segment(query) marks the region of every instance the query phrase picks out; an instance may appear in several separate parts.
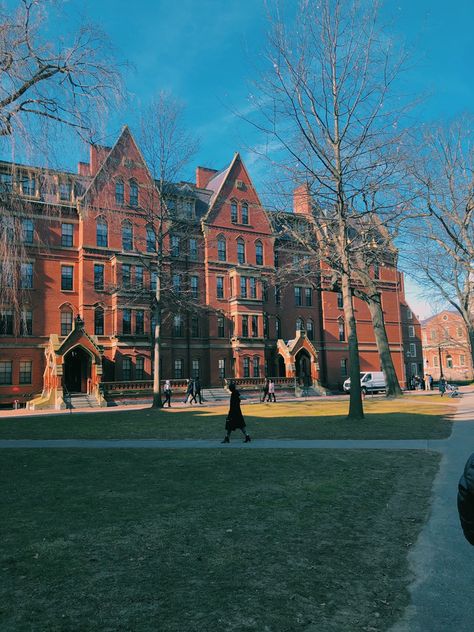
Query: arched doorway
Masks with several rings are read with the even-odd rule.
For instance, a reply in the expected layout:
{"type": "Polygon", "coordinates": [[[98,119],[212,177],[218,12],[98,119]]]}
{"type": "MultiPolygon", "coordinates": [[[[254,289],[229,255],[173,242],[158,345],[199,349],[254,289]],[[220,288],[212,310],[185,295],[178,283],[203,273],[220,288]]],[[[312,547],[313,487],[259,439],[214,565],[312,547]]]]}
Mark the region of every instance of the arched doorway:
{"type": "Polygon", "coordinates": [[[301,349],[297,354],[295,363],[296,375],[298,381],[301,386],[307,387],[312,385],[311,368],[311,358],[309,354],[305,349],[301,349]]]}
{"type": "Polygon", "coordinates": [[[81,347],[77,346],[68,352],[64,358],[63,384],[70,393],[79,392],[87,392],[87,381],[91,376],[91,356],[81,347]]]}
{"type": "Polygon", "coordinates": [[[286,371],[285,362],[283,356],[280,354],[278,354],[278,377],[286,377],[286,371]]]}

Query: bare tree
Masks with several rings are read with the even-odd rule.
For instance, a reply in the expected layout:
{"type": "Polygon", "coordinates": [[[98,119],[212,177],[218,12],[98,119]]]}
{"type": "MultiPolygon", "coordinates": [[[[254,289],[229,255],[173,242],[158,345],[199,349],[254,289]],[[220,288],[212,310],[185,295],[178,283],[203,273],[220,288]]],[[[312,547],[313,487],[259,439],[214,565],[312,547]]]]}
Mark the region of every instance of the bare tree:
{"type": "Polygon", "coordinates": [[[377,3],[361,4],[351,0],[309,1],[301,2],[294,27],[290,32],[278,16],[273,22],[269,43],[268,59],[271,69],[260,82],[254,125],[280,146],[275,161],[292,184],[305,184],[310,196],[317,201],[311,212],[311,221],[319,246],[319,254],[326,267],[335,275],[342,291],[349,352],[351,387],[349,418],[363,419],[359,376],[360,368],[355,318],[352,302],[355,262],[361,249],[369,248],[371,241],[362,240],[360,231],[366,225],[373,225],[376,217],[388,229],[395,216],[399,215],[400,192],[395,190],[401,174],[400,148],[403,132],[397,130],[401,109],[391,105],[391,90],[403,60],[395,57],[391,45],[379,28],[377,3]]]}
{"type": "Polygon", "coordinates": [[[406,249],[412,275],[425,287],[431,301],[437,298],[444,304],[449,304],[460,314],[466,325],[470,343],[471,354],[474,362],[474,148],[472,142],[473,129],[471,121],[464,118],[445,128],[436,128],[425,131],[421,146],[427,149],[420,154],[418,149],[414,171],[420,194],[419,215],[412,223],[406,236],[411,247],[414,241],[417,245],[416,252],[412,247],[406,249]]]}

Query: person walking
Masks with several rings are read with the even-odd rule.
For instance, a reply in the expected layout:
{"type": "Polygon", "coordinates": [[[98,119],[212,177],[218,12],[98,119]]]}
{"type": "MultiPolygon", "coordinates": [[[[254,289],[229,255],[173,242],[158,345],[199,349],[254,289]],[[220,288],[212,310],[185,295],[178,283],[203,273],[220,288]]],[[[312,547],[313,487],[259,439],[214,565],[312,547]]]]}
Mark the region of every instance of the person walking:
{"type": "Polygon", "coordinates": [[[266,399],[268,395],[269,382],[267,378],[266,378],[263,385],[261,402],[265,402],[266,399]]]}
{"type": "Polygon", "coordinates": [[[199,399],[199,404],[203,403],[202,399],[201,390],[201,384],[199,378],[194,379],[193,387],[193,391],[192,395],[191,402],[197,403],[197,396],[199,399]]]}
{"type": "Polygon", "coordinates": [[[442,398],[444,394],[446,391],[446,387],[447,383],[444,377],[440,377],[438,389],[440,393],[440,394],[442,398]]]}
{"type": "Polygon", "coordinates": [[[273,397],[273,401],[276,402],[275,391],[275,384],[273,380],[269,380],[268,387],[268,401],[271,402],[273,397]]]}
{"type": "Polygon", "coordinates": [[[172,393],[171,389],[170,380],[166,380],[163,389],[165,397],[165,400],[163,404],[163,408],[167,403],[169,408],[170,406],[171,408],[171,397],[172,393]]]}
{"type": "Polygon", "coordinates": [[[430,373],[429,378],[429,389],[430,391],[433,390],[433,384],[434,380],[432,375],[430,373]]]}
{"type": "Polygon", "coordinates": [[[222,443],[230,443],[230,435],[232,431],[239,429],[245,435],[244,444],[251,441],[250,435],[247,433],[245,421],[240,406],[240,394],[236,387],[235,383],[231,382],[229,385],[229,389],[231,393],[230,400],[230,405],[228,414],[226,418],[226,423],[225,427],[226,433],[222,443]]]}
{"type": "Polygon", "coordinates": [[[188,403],[188,399],[192,398],[190,399],[191,403],[192,403],[192,399],[194,395],[193,387],[194,387],[192,379],[188,379],[187,382],[187,386],[185,395],[184,404],[188,403]]]}

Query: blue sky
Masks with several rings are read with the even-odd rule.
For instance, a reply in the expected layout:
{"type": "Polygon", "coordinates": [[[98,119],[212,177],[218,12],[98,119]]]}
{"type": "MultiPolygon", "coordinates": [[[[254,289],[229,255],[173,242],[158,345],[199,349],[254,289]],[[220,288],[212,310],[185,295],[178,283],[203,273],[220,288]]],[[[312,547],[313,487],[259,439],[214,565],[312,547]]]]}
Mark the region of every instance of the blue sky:
{"type": "MultiPolygon", "coordinates": [[[[137,106],[145,103],[161,89],[170,90],[185,106],[188,126],[200,139],[200,148],[193,165],[199,164],[219,169],[227,165],[236,150],[241,152],[257,187],[265,168],[248,150],[251,146],[261,142],[254,130],[238,120],[233,111],[245,111],[249,104],[248,96],[255,67],[261,65],[267,25],[264,0],[136,0],[133,4],[128,0],[71,0],[63,3],[69,15],[84,15],[100,25],[108,34],[117,48],[118,57],[131,63],[124,76],[131,97],[123,111],[116,113],[108,123],[104,144],[113,143],[122,125],[128,123],[133,128],[137,106]]],[[[428,121],[447,121],[459,114],[473,111],[474,85],[472,78],[472,60],[474,56],[474,0],[462,0],[449,3],[444,0],[387,0],[383,9],[383,18],[389,32],[398,40],[404,41],[411,54],[411,68],[405,75],[401,87],[408,95],[426,97],[413,114],[421,123],[428,121]]],[[[423,301],[418,304],[411,292],[410,299],[415,312],[425,317],[430,313],[423,301]]],[[[85,156],[64,156],[65,161],[74,163],[85,156]]],[[[296,7],[295,1],[287,0],[285,4],[290,11],[296,7]]]]}

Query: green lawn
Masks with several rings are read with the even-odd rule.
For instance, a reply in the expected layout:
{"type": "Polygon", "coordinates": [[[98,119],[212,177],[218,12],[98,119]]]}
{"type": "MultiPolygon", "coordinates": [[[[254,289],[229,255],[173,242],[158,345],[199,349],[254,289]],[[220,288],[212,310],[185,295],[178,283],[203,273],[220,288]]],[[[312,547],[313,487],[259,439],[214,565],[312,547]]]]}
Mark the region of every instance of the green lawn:
{"type": "MultiPolygon", "coordinates": [[[[449,436],[452,424],[444,417],[455,409],[455,403],[448,403],[434,396],[429,399],[412,397],[400,400],[367,399],[365,403],[366,420],[357,423],[346,420],[348,401],[333,401],[326,399],[316,401],[269,404],[243,404],[243,410],[250,434],[256,438],[337,439],[402,439],[443,438],[449,436]]],[[[175,408],[156,411],[150,409],[118,411],[109,410],[98,413],[75,412],[71,414],[0,418],[0,439],[21,438],[151,438],[164,439],[197,438],[220,438],[223,434],[227,407],[203,407],[175,408]]]]}
{"type": "Polygon", "coordinates": [[[345,632],[386,630],[399,618],[408,601],[409,570],[406,557],[428,515],[431,485],[441,457],[429,452],[264,450],[260,451],[190,450],[40,450],[3,450],[0,483],[2,506],[0,557],[0,629],[4,632],[32,631],[91,632],[143,631],[178,632],[345,632]]]}

